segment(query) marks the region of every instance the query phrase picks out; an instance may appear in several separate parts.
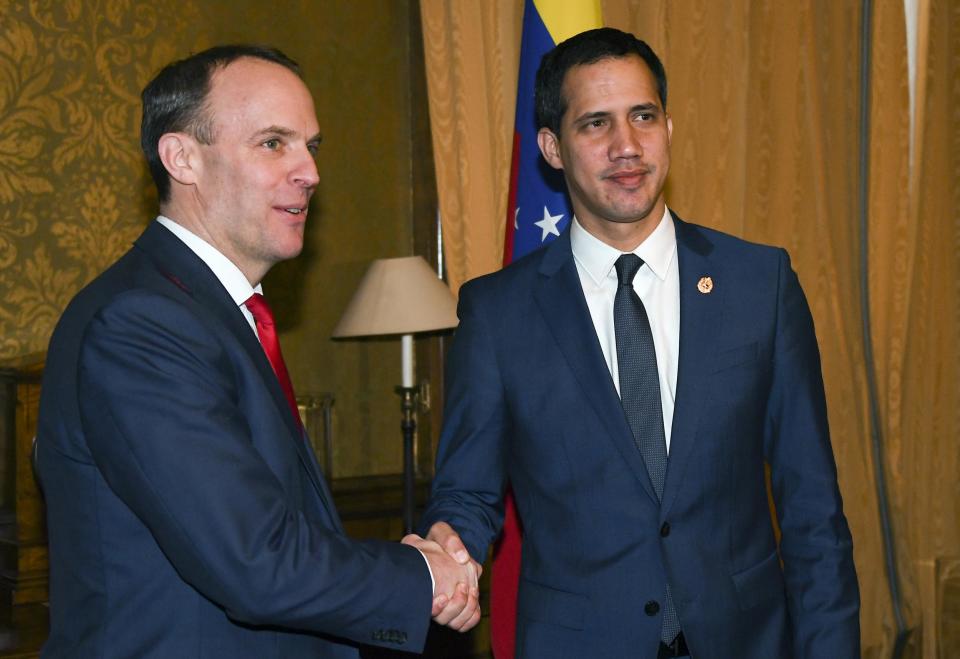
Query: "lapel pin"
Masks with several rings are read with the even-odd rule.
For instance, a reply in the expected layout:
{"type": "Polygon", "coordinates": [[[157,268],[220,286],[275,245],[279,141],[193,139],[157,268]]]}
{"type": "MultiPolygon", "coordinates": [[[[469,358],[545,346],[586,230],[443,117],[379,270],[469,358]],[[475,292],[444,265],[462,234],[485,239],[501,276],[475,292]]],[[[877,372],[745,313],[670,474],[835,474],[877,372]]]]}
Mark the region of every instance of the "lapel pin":
{"type": "Polygon", "coordinates": [[[709,276],[704,276],[699,279],[697,285],[698,291],[702,294],[708,294],[712,292],[713,288],[713,279],[709,276]]]}

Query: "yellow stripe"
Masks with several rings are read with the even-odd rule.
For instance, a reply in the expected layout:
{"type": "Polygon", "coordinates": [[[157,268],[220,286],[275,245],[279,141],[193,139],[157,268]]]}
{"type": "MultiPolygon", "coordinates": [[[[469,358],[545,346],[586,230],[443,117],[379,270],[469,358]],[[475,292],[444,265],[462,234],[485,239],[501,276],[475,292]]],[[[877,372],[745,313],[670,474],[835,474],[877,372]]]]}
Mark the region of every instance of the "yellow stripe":
{"type": "Polygon", "coordinates": [[[557,44],[583,31],[595,28],[602,27],[602,14],[599,0],[533,0],[538,12],[553,40],[557,44]]]}

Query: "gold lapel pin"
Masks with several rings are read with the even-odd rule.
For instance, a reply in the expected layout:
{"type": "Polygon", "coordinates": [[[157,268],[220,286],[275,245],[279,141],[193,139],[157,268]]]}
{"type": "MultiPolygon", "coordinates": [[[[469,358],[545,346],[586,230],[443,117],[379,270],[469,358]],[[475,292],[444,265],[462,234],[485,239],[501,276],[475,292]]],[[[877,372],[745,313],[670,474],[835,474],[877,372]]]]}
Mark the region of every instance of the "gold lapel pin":
{"type": "Polygon", "coordinates": [[[713,288],[713,279],[709,276],[704,276],[699,279],[697,286],[698,290],[702,294],[708,294],[712,292],[713,288]]]}

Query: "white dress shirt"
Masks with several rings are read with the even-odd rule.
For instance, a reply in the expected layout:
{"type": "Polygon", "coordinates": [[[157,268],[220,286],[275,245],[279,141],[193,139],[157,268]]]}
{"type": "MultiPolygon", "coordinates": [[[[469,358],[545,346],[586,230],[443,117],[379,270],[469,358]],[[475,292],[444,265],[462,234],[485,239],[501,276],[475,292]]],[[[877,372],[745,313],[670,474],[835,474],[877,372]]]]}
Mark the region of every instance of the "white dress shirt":
{"type": "MultiPolygon", "coordinates": [[[[669,454],[678,368],[680,315],[679,292],[679,275],[675,227],[670,211],[665,209],[663,217],[651,235],[632,252],[645,262],[634,278],[633,287],[645,307],[651,326],[657,361],[666,445],[669,454]]],[[[619,393],[619,377],[613,316],[614,300],[619,280],[614,265],[622,252],[590,234],[575,217],[571,229],[571,245],[579,277],[600,345],[615,387],[619,393]]]]}
{"type": "Polygon", "coordinates": [[[175,221],[160,214],[156,220],[176,236],[208,266],[240,309],[254,333],[256,334],[256,327],[254,319],[250,311],[246,308],[245,303],[254,293],[262,293],[262,287],[259,282],[255,287],[251,285],[240,269],[223,254],[209,243],[175,221]]]}

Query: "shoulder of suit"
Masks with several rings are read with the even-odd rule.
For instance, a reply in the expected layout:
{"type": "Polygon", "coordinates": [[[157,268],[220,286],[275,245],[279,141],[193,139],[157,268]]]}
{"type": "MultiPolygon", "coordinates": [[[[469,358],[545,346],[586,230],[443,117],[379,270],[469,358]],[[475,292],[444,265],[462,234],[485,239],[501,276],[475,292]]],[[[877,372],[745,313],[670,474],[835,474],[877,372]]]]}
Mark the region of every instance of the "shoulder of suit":
{"type": "Polygon", "coordinates": [[[539,268],[547,249],[541,248],[515,261],[499,270],[476,277],[465,283],[461,289],[473,290],[478,289],[496,289],[502,287],[512,287],[524,280],[535,276],[539,268]]]}
{"type": "Polygon", "coordinates": [[[119,300],[133,296],[146,299],[167,300],[175,304],[186,305],[190,297],[183,285],[166,276],[156,268],[149,258],[136,248],[131,249],[81,289],[68,304],[57,326],[68,326],[73,332],[84,326],[96,315],[119,300]]]}
{"type": "Polygon", "coordinates": [[[755,258],[770,258],[777,259],[786,251],[781,247],[755,242],[732,234],[676,218],[676,223],[678,242],[683,234],[688,241],[706,241],[710,246],[723,252],[738,253],[755,258]]]}

